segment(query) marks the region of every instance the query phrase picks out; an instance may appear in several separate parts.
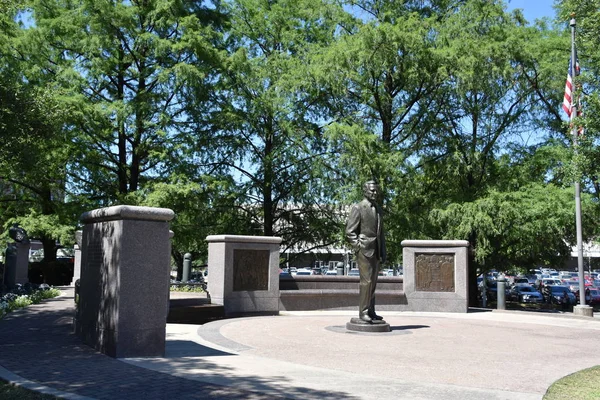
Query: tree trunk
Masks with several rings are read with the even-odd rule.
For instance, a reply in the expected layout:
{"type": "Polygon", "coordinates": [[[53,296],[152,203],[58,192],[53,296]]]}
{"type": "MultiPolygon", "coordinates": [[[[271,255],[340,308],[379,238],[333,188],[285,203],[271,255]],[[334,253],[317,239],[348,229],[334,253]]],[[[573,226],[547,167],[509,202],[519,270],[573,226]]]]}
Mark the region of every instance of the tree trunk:
{"type": "Polygon", "coordinates": [[[45,236],[40,239],[42,240],[41,241],[43,246],[44,254],[44,260],[43,258],[44,263],[48,263],[56,261],[56,243],[54,238],[45,237],[45,236]]]}
{"type": "MultiPolygon", "coordinates": [[[[184,259],[183,254],[175,250],[172,250],[171,254],[174,260],[177,267],[177,271],[176,278],[177,281],[181,281],[183,274],[183,263],[184,259]]],[[[169,270],[169,274],[171,272],[170,268],[169,270]]]]}
{"type": "Polygon", "coordinates": [[[264,169],[263,194],[263,207],[264,227],[263,231],[265,236],[273,236],[274,213],[273,206],[273,193],[272,188],[274,179],[275,179],[273,171],[273,160],[272,156],[273,152],[273,134],[272,119],[269,118],[269,125],[267,129],[267,134],[265,140],[264,158],[263,165],[264,169]]]}
{"type": "MultiPolygon", "coordinates": [[[[118,174],[119,194],[128,194],[127,163],[127,137],[125,123],[122,116],[118,116],[117,119],[118,151],[118,163],[117,168],[118,174]]],[[[119,69],[117,79],[117,98],[119,101],[123,101],[125,97],[124,93],[126,84],[125,79],[125,72],[127,67],[124,62],[124,52],[121,47],[119,50],[119,62],[118,67],[119,69]]]]}

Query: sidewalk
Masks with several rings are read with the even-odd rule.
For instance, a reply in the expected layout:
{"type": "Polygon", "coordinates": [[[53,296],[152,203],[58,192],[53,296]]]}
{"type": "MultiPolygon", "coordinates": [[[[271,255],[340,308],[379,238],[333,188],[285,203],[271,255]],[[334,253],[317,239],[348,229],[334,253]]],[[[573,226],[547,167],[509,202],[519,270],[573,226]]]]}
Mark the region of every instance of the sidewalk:
{"type": "Polygon", "coordinates": [[[274,317],[258,317],[221,320],[200,326],[168,324],[166,354],[165,358],[125,359],[116,360],[103,355],[84,345],[70,332],[73,307],[73,288],[64,288],[67,295],[9,314],[0,324],[0,377],[37,390],[73,399],[91,398],[98,399],[324,399],[540,399],[554,381],[573,372],[600,364],[600,352],[596,351],[600,320],[521,312],[477,312],[465,314],[433,313],[381,313],[392,327],[392,332],[381,334],[348,333],[343,327],[353,313],[343,312],[288,313],[274,317]]]}

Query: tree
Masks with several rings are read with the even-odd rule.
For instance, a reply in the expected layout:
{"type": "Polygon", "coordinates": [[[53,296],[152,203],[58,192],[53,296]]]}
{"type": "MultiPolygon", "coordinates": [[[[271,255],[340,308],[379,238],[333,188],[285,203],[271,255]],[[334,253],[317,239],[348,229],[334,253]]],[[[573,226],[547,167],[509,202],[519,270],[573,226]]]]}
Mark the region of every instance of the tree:
{"type": "MultiPolygon", "coordinates": [[[[576,86],[574,98],[583,116],[578,118],[574,122],[578,128],[583,127],[583,133],[578,139],[577,155],[576,159],[578,170],[574,178],[581,180],[583,190],[592,193],[597,201],[600,200],[600,151],[598,147],[600,140],[600,119],[598,115],[600,108],[600,59],[597,54],[597,49],[600,44],[600,25],[597,20],[600,15],[600,3],[596,1],[565,0],[557,2],[558,18],[565,26],[571,18],[576,18],[576,46],[579,63],[581,67],[581,74],[575,78],[576,86]]],[[[569,141],[572,139],[570,130],[565,127],[563,131],[569,141]]],[[[565,63],[570,55],[569,48],[563,51],[565,63]]]]}
{"type": "MultiPolygon", "coordinates": [[[[548,259],[545,249],[527,241],[531,236],[538,238],[538,243],[552,241],[549,250],[558,257],[565,254],[567,218],[553,217],[553,227],[541,226],[535,220],[539,217],[538,210],[545,209],[548,199],[541,195],[538,185],[544,185],[546,176],[529,174],[533,178],[529,183],[514,173],[519,167],[510,160],[528,146],[521,136],[535,126],[532,122],[543,112],[551,116],[550,109],[535,107],[546,87],[536,88],[532,83],[539,84],[543,82],[536,73],[534,62],[527,60],[527,41],[536,31],[524,27],[524,21],[519,13],[508,14],[504,12],[502,2],[468,1],[454,14],[445,21],[445,26],[440,35],[449,45],[449,79],[434,109],[438,110],[437,135],[428,137],[420,154],[424,172],[436,185],[437,199],[435,208],[446,212],[435,211],[430,215],[440,219],[443,235],[454,234],[469,241],[473,247],[470,279],[472,302],[476,293],[476,271],[484,272],[488,269],[503,266],[502,258],[510,264],[515,257],[521,264],[548,259]],[[531,232],[536,229],[548,236],[544,242],[531,232]],[[502,214],[511,215],[506,220],[516,225],[502,226],[502,214]],[[457,218],[458,227],[448,225],[448,215],[457,218]],[[519,211],[519,218],[511,214],[519,211]]],[[[564,198],[556,194],[553,199],[562,212],[568,208],[564,198]]]]}
{"type": "MultiPolygon", "coordinates": [[[[242,189],[243,197],[239,204],[254,218],[254,224],[262,227],[260,233],[267,236],[282,236],[285,246],[302,246],[308,243],[322,246],[333,242],[331,236],[339,231],[339,225],[325,199],[318,162],[325,155],[326,143],[320,126],[317,106],[321,100],[319,90],[311,90],[310,76],[307,72],[307,55],[313,46],[326,44],[333,36],[336,26],[333,17],[340,10],[327,2],[316,0],[288,1],[236,0],[226,4],[230,21],[225,50],[213,99],[216,111],[210,120],[213,126],[209,153],[205,153],[205,163],[215,171],[230,174],[242,189]]],[[[199,117],[196,121],[199,126],[203,126],[205,119],[199,117]]]]}
{"type": "Polygon", "coordinates": [[[27,230],[30,236],[42,240],[45,252],[45,261],[55,261],[56,240],[66,243],[73,241],[74,221],[81,211],[76,201],[65,201],[66,191],[65,170],[73,149],[69,135],[62,130],[65,112],[57,98],[57,89],[51,84],[37,85],[26,78],[23,73],[26,69],[20,51],[21,32],[15,20],[18,10],[15,2],[7,13],[0,17],[0,88],[0,194],[1,223],[4,228],[2,236],[6,237],[8,227],[14,223],[19,223],[27,230]]]}
{"type": "Polygon", "coordinates": [[[37,46],[36,53],[29,56],[29,63],[40,65],[42,69],[37,75],[38,79],[53,79],[68,90],[62,100],[69,109],[70,119],[68,127],[71,131],[78,151],[69,165],[69,181],[82,192],[101,200],[104,204],[116,201],[126,194],[140,189],[148,179],[166,174],[170,166],[177,163],[180,148],[185,144],[185,119],[182,95],[187,84],[203,85],[209,70],[206,60],[213,56],[212,40],[218,33],[206,15],[217,15],[218,11],[187,1],[170,0],[124,1],[34,1],[31,6],[34,25],[28,29],[27,39],[31,46],[37,46]]]}
{"type": "Polygon", "coordinates": [[[475,234],[477,242],[473,249],[474,256],[481,273],[494,269],[504,271],[533,268],[540,265],[556,265],[570,257],[571,249],[570,244],[574,242],[573,209],[572,191],[567,188],[560,188],[553,185],[535,183],[521,187],[518,191],[504,192],[493,190],[486,196],[472,202],[454,203],[443,209],[432,210],[431,216],[433,223],[441,227],[446,239],[468,239],[475,234]]]}
{"type": "Polygon", "coordinates": [[[395,205],[405,197],[405,173],[410,167],[408,160],[412,153],[412,149],[429,131],[431,127],[426,117],[434,95],[446,77],[436,35],[441,17],[448,9],[440,2],[358,1],[345,4],[353,11],[354,18],[347,18],[341,22],[341,28],[334,44],[323,50],[313,61],[319,69],[318,81],[330,94],[327,132],[331,142],[333,178],[339,189],[335,192],[337,201],[347,204],[359,198],[362,183],[373,178],[380,182],[384,196],[383,203],[388,222],[388,239],[390,243],[390,262],[398,261],[401,255],[393,249],[400,249],[400,241],[405,237],[406,225],[397,223],[400,212],[395,205]]]}
{"type": "Polygon", "coordinates": [[[173,233],[171,254],[178,268],[177,279],[181,279],[183,268],[183,260],[185,253],[191,253],[195,264],[200,265],[208,264],[206,257],[208,249],[206,239],[207,235],[222,234],[252,234],[255,229],[250,218],[237,203],[238,196],[234,188],[232,177],[205,176],[199,179],[190,180],[190,178],[173,176],[170,183],[163,182],[151,184],[147,189],[147,194],[140,193],[139,203],[146,206],[171,208],[175,213],[175,217],[170,226],[173,233]]]}

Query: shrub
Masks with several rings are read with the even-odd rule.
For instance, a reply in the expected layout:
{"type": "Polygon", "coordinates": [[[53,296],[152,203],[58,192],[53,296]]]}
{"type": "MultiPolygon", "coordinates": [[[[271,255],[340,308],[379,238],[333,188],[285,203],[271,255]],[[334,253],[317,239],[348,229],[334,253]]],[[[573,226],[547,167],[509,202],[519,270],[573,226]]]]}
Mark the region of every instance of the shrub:
{"type": "Polygon", "coordinates": [[[171,285],[170,290],[170,291],[183,292],[201,292],[199,293],[205,292],[205,289],[201,286],[203,285],[171,285]]]}
{"type": "Polygon", "coordinates": [[[6,314],[19,308],[27,307],[32,304],[37,304],[45,299],[57,297],[61,293],[58,289],[43,285],[39,287],[31,285],[26,285],[22,286],[18,286],[14,290],[0,297],[0,319],[4,317],[6,314]]]}

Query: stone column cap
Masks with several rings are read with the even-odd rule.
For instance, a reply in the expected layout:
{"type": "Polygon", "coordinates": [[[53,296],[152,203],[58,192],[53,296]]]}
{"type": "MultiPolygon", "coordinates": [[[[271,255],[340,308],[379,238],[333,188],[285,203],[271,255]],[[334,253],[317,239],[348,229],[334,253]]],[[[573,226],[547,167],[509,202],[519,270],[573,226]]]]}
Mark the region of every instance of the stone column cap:
{"type": "Polygon", "coordinates": [[[247,243],[252,243],[275,244],[279,244],[283,241],[281,237],[255,236],[233,235],[210,235],[206,237],[206,242],[224,242],[247,243]]]}
{"type": "Polygon", "coordinates": [[[469,242],[465,240],[405,240],[400,243],[404,247],[469,247],[469,242]]]}
{"type": "Polygon", "coordinates": [[[83,213],[80,217],[80,220],[85,223],[119,220],[134,220],[157,221],[169,221],[173,219],[175,215],[174,210],[163,208],[123,205],[119,205],[105,208],[97,209],[83,213]]]}

